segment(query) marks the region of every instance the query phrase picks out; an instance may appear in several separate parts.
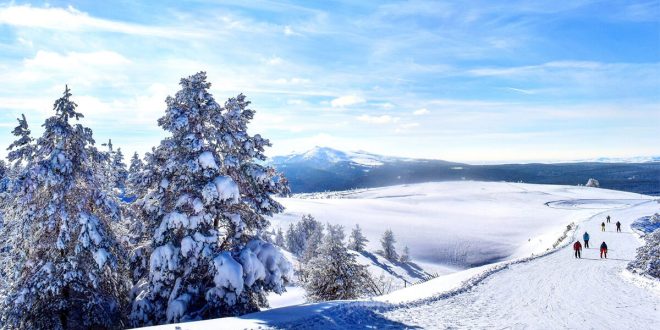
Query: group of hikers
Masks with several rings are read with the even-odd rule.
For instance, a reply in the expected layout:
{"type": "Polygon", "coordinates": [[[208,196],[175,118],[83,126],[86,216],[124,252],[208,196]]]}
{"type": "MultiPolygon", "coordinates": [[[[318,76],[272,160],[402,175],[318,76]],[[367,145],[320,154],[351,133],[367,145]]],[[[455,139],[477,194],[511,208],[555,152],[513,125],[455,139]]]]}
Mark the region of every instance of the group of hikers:
{"type": "MultiPolygon", "coordinates": [[[[575,254],[575,258],[581,258],[581,254],[582,246],[581,242],[578,240],[574,243],[573,247],[575,254]]],[[[607,252],[608,248],[606,243],[603,241],[600,246],[600,258],[607,257],[607,252]]],[[[589,248],[590,235],[586,231],[583,235],[584,245],[585,248],[589,248]]],[[[618,220],[616,223],[616,231],[621,233],[621,224],[618,220]]],[[[602,231],[606,231],[605,230],[606,225],[604,221],[601,225],[602,231]]],[[[611,219],[609,215],[608,214],[605,221],[609,224],[611,219]]]]}

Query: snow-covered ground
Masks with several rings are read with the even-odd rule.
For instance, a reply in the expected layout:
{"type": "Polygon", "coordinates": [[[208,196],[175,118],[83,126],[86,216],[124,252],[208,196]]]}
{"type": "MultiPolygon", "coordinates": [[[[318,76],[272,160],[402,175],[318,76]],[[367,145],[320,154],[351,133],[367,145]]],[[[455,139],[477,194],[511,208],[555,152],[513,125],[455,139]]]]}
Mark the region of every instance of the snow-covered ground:
{"type": "MultiPolygon", "coordinates": [[[[591,188],[498,183],[458,182],[411,185],[357,192],[357,199],[302,200],[294,199],[283,201],[292,213],[280,217],[281,224],[300,212],[311,213],[321,220],[353,226],[349,221],[358,221],[373,245],[384,228],[391,227],[403,243],[410,246],[414,257],[441,263],[447,260],[441,250],[447,240],[472,243],[467,246],[468,256],[482,252],[498,256],[498,262],[453,273],[374,299],[358,301],[340,301],[284,307],[234,318],[228,318],[176,325],[182,329],[277,328],[309,329],[326,328],[532,328],[546,329],[563,328],[617,328],[660,329],[660,286],[658,281],[645,280],[626,271],[625,267],[642,241],[629,228],[633,220],[659,212],[660,204],[646,196],[591,188]],[[593,248],[584,251],[582,259],[575,259],[569,244],[585,230],[591,233],[593,248]],[[596,247],[605,240],[610,248],[607,260],[600,260],[596,247]],[[599,226],[607,213],[614,219],[605,232],[600,232],[599,226]],[[617,220],[623,223],[623,233],[616,233],[613,226],[617,220]],[[444,256],[437,258],[428,257],[424,247],[444,256]],[[551,248],[564,233],[568,234],[556,250],[551,248]],[[566,231],[566,223],[577,223],[577,230],[566,231]],[[305,205],[316,207],[308,211],[294,209],[305,205]]],[[[175,329],[171,324],[160,329],[175,329]]]]}
{"type": "Polygon", "coordinates": [[[599,208],[623,207],[628,199],[633,200],[641,198],[639,194],[583,187],[490,182],[471,182],[459,181],[403,185],[338,193],[324,193],[291,198],[280,199],[286,210],[272,219],[272,225],[286,230],[290,223],[298,221],[303,214],[311,214],[323,223],[342,224],[348,231],[358,223],[362,228],[364,234],[369,240],[367,250],[380,250],[380,238],[386,229],[392,229],[398,242],[399,251],[407,244],[414,261],[428,267],[441,266],[446,268],[428,269],[434,273],[447,273],[452,267],[461,269],[540,253],[551,247],[571,222],[599,212],[599,208]],[[595,201],[588,207],[564,205],[556,201],[573,199],[608,199],[625,200],[615,205],[595,201]],[[549,208],[545,203],[554,203],[549,208]]]}

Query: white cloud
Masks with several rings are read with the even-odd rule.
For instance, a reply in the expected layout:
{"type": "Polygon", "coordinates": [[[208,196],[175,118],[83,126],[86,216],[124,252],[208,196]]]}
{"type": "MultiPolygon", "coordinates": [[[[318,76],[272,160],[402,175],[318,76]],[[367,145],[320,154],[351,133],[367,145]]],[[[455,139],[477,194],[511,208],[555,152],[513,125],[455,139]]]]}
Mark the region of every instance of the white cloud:
{"type": "Polygon", "coordinates": [[[39,50],[34,58],[25,60],[25,66],[29,68],[40,68],[57,69],[59,68],[69,70],[72,68],[84,66],[123,66],[131,63],[131,61],[120,54],[110,51],[98,51],[85,53],[75,52],[71,52],[63,55],[53,52],[39,50]]]}
{"type": "Polygon", "coordinates": [[[367,101],[363,98],[355,95],[345,95],[347,96],[343,96],[333,99],[330,103],[333,108],[341,108],[351,106],[353,105],[365,103],[367,101]]]}
{"type": "Polygon", "coordinates": [[[422,109],[415,110],[413,113],[413,114],[418,116],[421,115],[425,115],[430,113],[430,111],[425,108],[420,108],[422,109]]]}
{"type": "Polygon", "coordinates": [[[136,35],[164,37],[168,38],[177,37],[203,36],[201,34],[183,29],[178,28],[160,27],[155,27],[109,20],[93,17],[70,6],[65,8],[44,7],[46,8],[33,7],[29,5],[15,5],[0,8],[0,24],[4,24],[18,27],[35,28],[66,31],[102,31],[136,35]]]}
{"type": "Polygon", "coordinates": [[[292,27],[287,25],[287,26],[284,27],[283,31],[284,35],[289,36],[294,36],[301,35],[301,34],[295,31],[294,31],[292,27]]]}
{"type": "Polygon", "coordinates": [[[266,63],[269,65],[280,65],[284,62],[282,58],[275,56],[272,57],[266,60],[266,63]]]}
{"type": "Polygon", "coordinates": [[[383,103],[379,105],[384,109],[391,109],[395,107],[395,105],[391,103],[387,102],[383,103]]]}
{"type": "Polygon", "coordinates": [[[373,116],[366,115],[362,115],[356,118],[359,119],[357,120],[364,122],[374,124],[385,124],[397,122],[400,119],[397,117],[393,117],[389,115],[373,116]]]}

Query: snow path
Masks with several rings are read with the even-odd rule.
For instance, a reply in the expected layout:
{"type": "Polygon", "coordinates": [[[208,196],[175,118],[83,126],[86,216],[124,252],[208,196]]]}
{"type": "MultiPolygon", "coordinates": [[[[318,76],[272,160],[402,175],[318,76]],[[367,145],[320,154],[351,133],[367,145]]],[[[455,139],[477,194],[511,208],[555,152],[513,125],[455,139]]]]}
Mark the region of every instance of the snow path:
{"type": "Polygon", "coordinates": [[[630,224],[639,217],[657,212],[660,207],[656,202],[638,201],[575,200],[563,202],[563,206],[588,207],[600,208],[608,204],[612,209],[598,214],[579,224],[572,241],[586,230],[591,233],[593,248],[583,250],[583,259],[574,259],[571,244],[549,255],[526,262],[512,265],[488,277],[468,291],[426,303],[413,303],[397,307],[379,303],[357,303],[351,307],[328,309],[313,318],[277,325],[283,328],[305,329],[316,328],[365,328],[370,325],[380,328],[468,328],[553,329],[560,328],[649,329],[660,328],[660,294],[636,284],[624,278],[626,265],[634,256],[635,250],[641,243],[637,236],[630,231],[630,224]],[[597,246],[604,240],[610,249],[607,261],[599,258],[597,246]],[[612,216],[612,223],[608,224],[606,232],[601,232],[599,226],[604,219],[606,213],[612,216]],[[618,220],[622,222],[623,233],[615,233],[614,224],[618,220]]]}

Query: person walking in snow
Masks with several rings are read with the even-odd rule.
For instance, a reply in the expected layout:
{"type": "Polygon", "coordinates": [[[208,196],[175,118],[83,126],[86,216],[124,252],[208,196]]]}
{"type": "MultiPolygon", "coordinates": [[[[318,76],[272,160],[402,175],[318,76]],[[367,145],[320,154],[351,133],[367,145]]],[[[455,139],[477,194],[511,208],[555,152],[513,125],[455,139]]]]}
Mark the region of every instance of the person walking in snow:
{"type": "Polygon", "coordinates": [[[600,247],[600,258],[603,258],[603,254],[607,259],[607,244],[603,241],[600,247]]]}
{"type": "Polygon", "coordinates": [[[607,215],[606,219],[607,223],[610,223],[611,217],[610,219],[610,215],[607,215]]]}
{"type": "Polygon", "coordinates": [[[604,233],[605,229],[605,223],[603,223],[605,222],[601,223],[601,228],[604,233]]]}
{"type": "Polygon", "coordinates": [[[575,252],[575,258],[581,258],[581,254],[582,246],[579,240],[578,240],[574,243],[573,247],[575,252]]]}
{"type": "Polygon", "coordinates": [[[617,232],[621,232],[621,224],[618,220],[616,223],[616,228],[617,232]]]}
{"type": "Polygon", "coordinates": [[[589,248],[589,241],[590,237],[588,233],[588,232],[585,231],[584,235],[583,233],[584,246],[585,248],[589,248]]]}

